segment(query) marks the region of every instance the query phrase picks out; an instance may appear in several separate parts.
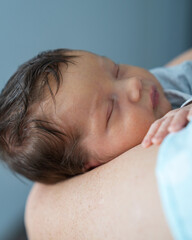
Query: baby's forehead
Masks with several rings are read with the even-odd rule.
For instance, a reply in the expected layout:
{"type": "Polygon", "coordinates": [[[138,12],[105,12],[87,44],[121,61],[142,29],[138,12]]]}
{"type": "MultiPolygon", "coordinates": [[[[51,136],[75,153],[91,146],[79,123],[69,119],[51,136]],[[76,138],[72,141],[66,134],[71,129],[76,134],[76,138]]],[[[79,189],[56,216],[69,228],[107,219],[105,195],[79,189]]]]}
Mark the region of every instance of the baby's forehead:
{"type": "Polygon", "coordinates": [[[103,61],[110,60],[112,61],[113,60],[108,57],[102,54],[97,54],[90,51],[80,50],[73,50],[72,54],[75,58],[74,59],[75,65],[79,63],[80,64],[82,62],[87,60],[90,64],[90,61],[100,61],[98,62],[105,60],[103,61]]]}
{"type": "Polygon", "coordinates": [[[63,64],[61,64],[61,68],[60,68],[62,75],[63,80],[64,82],[67,78],[71,78],[73,81],[73,78],[79,78],[79,77],[84,75],[84,77],[91,77],[90,75],[86,75],[87,73],[91,74],[96,77],[97,75],[99,78],[99,73],[103,73],[104,72],[108,69],[114,66],[115,63],[109,58],[103,55],[99,55],[91,52],[85,51],[79,51],[79,50],[73,52],[74,58],[72,61],[72,65],[70,62],[67,66],[63,64]]]}
{"type": "Polygon", "coordinates": [[[90,86],[86,89],[89,93],[94,91],[93,87],[99,84],[103,84],[103,81],[95,81],[100,79],[101,74],[97,75],[98,71],[103,71],[101,70],[105,68],[100,67],[108,64],[108,59],[104,56],[100,56],[90,52],[84,51],[74,50],[71,55],[75,58],[71,60],[73,61],[67,65],[65,64],[60,64],[61,80],[58,86],[56,79],[55,80],[53,75],[50,79],[50,84],[46,89],[48,96],[47,100],[44,104],[44,108],[48,115],[53,118],[58,122],[62,124],[62,121],[69,122],[73,125],[73,119],[79,120],[75,114],[79,108],[83,109],[82,103],[86,105],[85,97],[88,92],[84,92],[86,86],[90,86]]]}

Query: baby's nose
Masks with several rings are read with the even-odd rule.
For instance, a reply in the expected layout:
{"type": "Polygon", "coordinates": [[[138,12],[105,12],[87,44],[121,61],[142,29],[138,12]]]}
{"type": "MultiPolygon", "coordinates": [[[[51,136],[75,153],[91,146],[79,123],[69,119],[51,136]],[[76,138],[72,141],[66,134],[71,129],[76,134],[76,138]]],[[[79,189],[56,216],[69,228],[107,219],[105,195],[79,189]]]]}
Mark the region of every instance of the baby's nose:
{"type": "Polygon", "coordinates": [[[128,82],[128,97],[130,101],[131,102],[135,103],[139,101],[141,97],[142,86],[142,82],[141,82],[140,78],[136,77],[133,77],[129,79],[128,82]]]}

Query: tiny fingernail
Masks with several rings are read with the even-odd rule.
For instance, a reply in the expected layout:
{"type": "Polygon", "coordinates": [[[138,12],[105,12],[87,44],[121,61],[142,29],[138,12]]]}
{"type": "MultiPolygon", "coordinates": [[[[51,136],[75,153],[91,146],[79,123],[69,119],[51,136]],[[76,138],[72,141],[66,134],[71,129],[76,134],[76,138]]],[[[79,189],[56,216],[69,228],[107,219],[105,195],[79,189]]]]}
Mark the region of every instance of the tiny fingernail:
{"type": "Polygon", "coordinates": [[[173,131],[174,129],[174,127],[173,126],[169,126],[168,129],[168,131],[173,131]]]}
{"type": "Polygon", "coordinates": [[[144,139],[141,144],[143,147],[147,147],[149,144],[149,140],[148,139],[144,139]]]}
{"type": "Polygon", "coordinates": [[[172,125],[168,127],[168,131],[176,131],[181,128],[180,127],[179,125],[178,125],[172,125]]]}
{"type": "Polygon", "coordinates": [[[155,137],[153,138],[152,139],[153,144],[154,143],[158,143],[161,139],[160,137],[155,137]]]}

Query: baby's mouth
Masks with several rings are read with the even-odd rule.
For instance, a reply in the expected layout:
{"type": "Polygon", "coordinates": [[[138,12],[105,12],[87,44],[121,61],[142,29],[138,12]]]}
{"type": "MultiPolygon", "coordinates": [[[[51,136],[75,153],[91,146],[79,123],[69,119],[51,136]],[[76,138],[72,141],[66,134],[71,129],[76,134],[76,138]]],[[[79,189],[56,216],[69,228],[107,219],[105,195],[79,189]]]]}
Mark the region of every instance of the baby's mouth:
{"type": "Polygon", "coordinates": [[[151,89],[151,91],[150,95],[153,109],[154,109],[158,106],[159,102],[159,93],[156,87],[156,86],[153,85],[151,89]]]}

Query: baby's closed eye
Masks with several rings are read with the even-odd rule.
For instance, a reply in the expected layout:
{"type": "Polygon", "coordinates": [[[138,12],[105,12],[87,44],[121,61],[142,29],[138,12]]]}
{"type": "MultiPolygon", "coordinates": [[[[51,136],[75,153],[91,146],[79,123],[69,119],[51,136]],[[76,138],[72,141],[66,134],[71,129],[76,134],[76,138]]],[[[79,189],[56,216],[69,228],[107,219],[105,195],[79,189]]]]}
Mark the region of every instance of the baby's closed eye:
{"type": "Polygon", "coordinates": [[[110,99],[107,111],[106,126],[108,126],[108,124],[112,115],[114,107],[114,101],[115,101],[113,97],[112,99],[110,99]]]}

